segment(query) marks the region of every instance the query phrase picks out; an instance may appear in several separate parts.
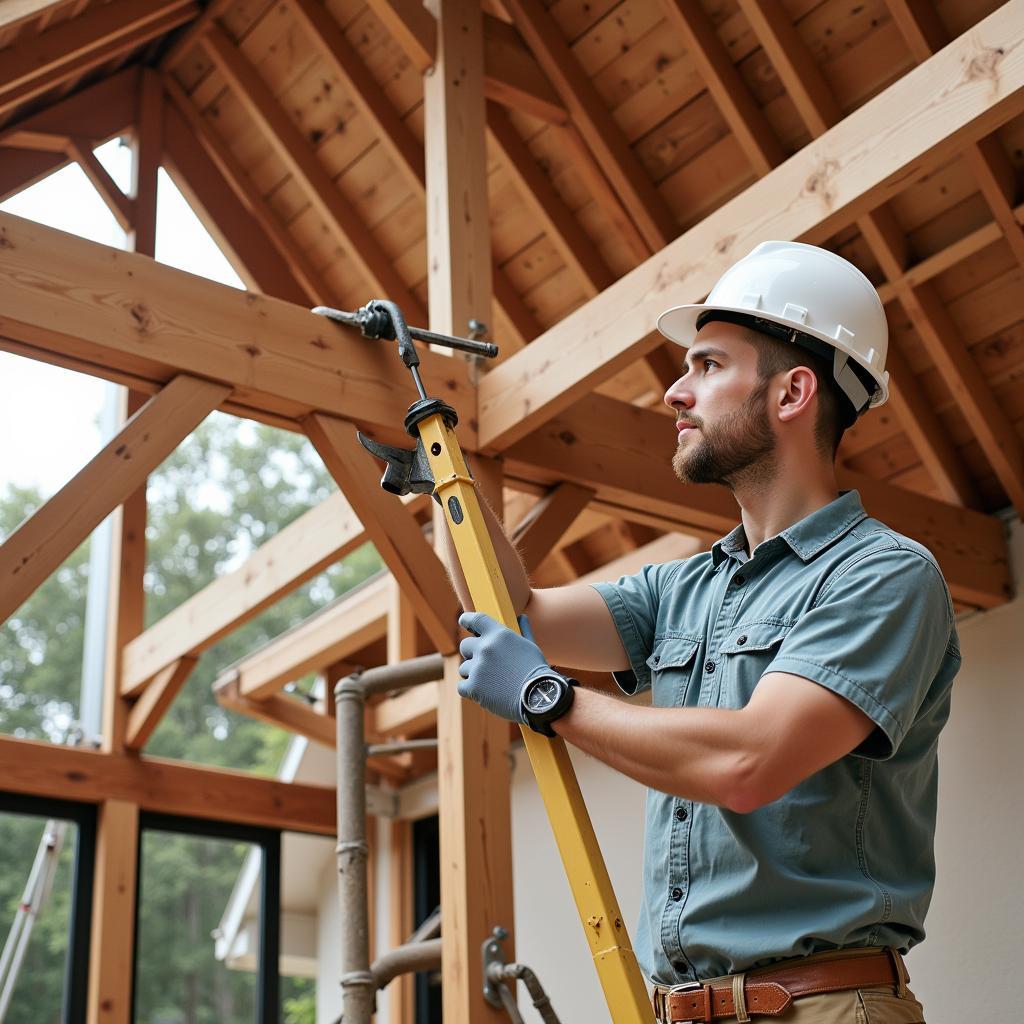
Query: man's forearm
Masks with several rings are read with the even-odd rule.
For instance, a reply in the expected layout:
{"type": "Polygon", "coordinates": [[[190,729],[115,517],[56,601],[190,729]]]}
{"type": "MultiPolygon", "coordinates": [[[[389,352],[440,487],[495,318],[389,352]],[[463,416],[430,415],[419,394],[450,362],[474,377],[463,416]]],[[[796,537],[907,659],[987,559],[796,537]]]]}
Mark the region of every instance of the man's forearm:
{"type": "MultiPolygon", "coordinates": [[[[481,495],[480,503],[503,577],[506,582],[517,615],[523,612],[531,596],[531,589],[528,577],[519,554],[505,533],[493,510],[481,495]]],[[[475,610],[456,551],[449,524],[445,518],[444,539],[444,550],[450,578],[457,595],[464,609],[475,610]]]]}

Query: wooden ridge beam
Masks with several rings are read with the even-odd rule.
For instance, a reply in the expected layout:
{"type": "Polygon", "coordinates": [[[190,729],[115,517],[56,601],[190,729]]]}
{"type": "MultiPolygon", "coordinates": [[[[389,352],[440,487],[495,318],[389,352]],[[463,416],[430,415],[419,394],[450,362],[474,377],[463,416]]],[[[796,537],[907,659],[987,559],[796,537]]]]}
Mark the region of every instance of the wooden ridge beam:
{"type": "MultiPolygon", "coordinates": [[[[656,412],[600,396],[588,397],[506,451],[506,471],[510,479],[564,479],[595,490],[594,508],[639,521],[636,512],[648,514],[655,525],[701,536],[720,536],[735,526],[739,518],[735,501],[725,488],[702,485],[683,485],[675,476],[669,464],[675,441],[672,424],[656,412]]],[[[928,547],[938,559],[955,599],[979,607],[991,607],[1005,602],[1010,593],[1006,542],[1001,522],[993,516],[948,504],[839,468],[840,487],[859,489],[869,513],[928,547]]]]}
{"type": "Polygon", "coordinates": [[[580,67],[554,19],[537,0],[506,0],[506,6],[541,68],[551,81],[570,114],[572,121],[612,183],[648,245],[654,250],[660,249],[678,235],[679,227],[674,213],[659,192],[608,111],[592,83],[580,67]]]}
{"type": "Polygon", "coordinates": [[[312,294],[302,285],[273,237],[267,233],[260,218],[245,206],[203,144],[197,145],[195,135],[175,104],[169,103],[164,106],[163,138],[166,169],[230,263],[249,288],[300,305],[318,302],[327,291],[312,294]]]}
{"type": "Polygon", "coordinates": [[[19,40],[18,45],[6,54],[0,74],[0,116],[31,99],[72,79],[81,76],[112,59],[176,28],[195,17],[201,9],[193,0],[114,0],[109,4],[97,6],[34,37],[19,40]]]}
{"type": "Polygon", "coordinates": [[[63,747],[51,743],[1,736],[0,741],[0,776],[4,792],[99,804],[107,799],[134,802],[144,811],[327,835],[336,835],[334,788],[281,782],[256,775],[210,767],[200,767],[143,755],[102,753],[82,747],[63,747]]]}
{"type": "Polygon", "coordinates": [[[455,648],[458,612],[458,604],[443,565],[424,536],[411,513],[379,486],[379,463],[359,444],[353,424],[315,413],[305,422],[307,433],[332,476],[363,523],[367,537],[372,541],[414,609],[416,616],[439,651],[450,654],[455,648]]]}
{"type": "Polygon", "coordinates": [[[488,374],[479,387],[480,445],[488,454],[502,451],[659,343],[654,333],[657,316],[670,305],[700,301],[724,270],[766,237],[819,242],[904,189],[908,178],[916,178],[961,149],[965,142],[985,136],[1024,108],[1024,23],[1004,6],[973,27],[971,31],[888,88],[753,185],[488,374]],[[962,69],[974,60],[990,62],[992,75],[965,77],[962,69]]]}
{"type": "MultiPolygon", "coordinates": [[[[484,54],[485,68],[484,93],[487,98],[551,124],[566,124],[570,118],[567,110],[521,37],[514,27],[491,15],[484,14],[484,54]]],[[[393,39],[422,74],[434,65],[436,47],[436,20],[419,0],[368,0],[368,5],[393,39]]]]}
{"type": "Polygon", "coordinates": [[[306,674],[323,670],[340,661],[348,661],[364,647],[385,637],[387,628],[389,574],[382,573],[361,585],[238,662],[227,673],[237,672],[240,695],[259,700],[306,674]]]}
{"type": "Polygon", "coordinates": [[[698,0],[661,0],[669,22],[681,36],[700,77],[757,175],[762,177],[785,159],[785,153],[767,119],[744,82],[710,19],[698,0]]]}
{"type": "MultiPolygon", "coordinates": [[[[342,494],[335,494],[290,523],[253,552],[247,560],[234,571],[219,577],[153,625],[125,648],[121,691],[126,697],[139,693],[153,676],[182,657],[198,655],[281,598],[369,540],[354,511],[342,494]]],[[[407,504],[413,514],[421,514],[430,501],[426,495],[417,495],[407,504]]]]}
{"type": "Polygon", "coordinates": [[[365,279],[367,285],[401,306],[410,323],[426,323],[426,310],[396,270],[393,258],[382,249],[316,156],[305,137],[278,102],[260,75],[217,24],[212,24],[202,38],[203,49],[219,70],[246,111],[304,193],[308,200],[365,279]]]}
{"type": "MultiPolygon", "coordinates": [[[[134,388],[156,388],[181,373],[206,377],[233,388],[231,407],[239,415],[263,415],[296,421],[316,409],[347,417],[380,438],[407,437],[400,428],[411,392],[408,372],[394,354],[306,310],[268,297],[247,293],[161,265],[148,258],[91,242],[0,212],[0,274],[4,281],[4,300],[0,315],[0,347],[114,380],[131,380],[134,388]]],[[[464,411],[475,403],[466,362],[422,350],[420,371],[427,389],[464,411]]],[[[468,421],[459,429],[467,449],[475,448],[475,426],[468,421]]]]}
{"type": "Polygon", "coordinates": [[[198,424],[230,394],[225,386],[181,375],[148,402],[94,458],[59,491],[11,533],[0,547],[0,621],[5,621],[72,552],[112,510],[122,503],[198,424]]]}
{"type": "Polygon", "coordinates": [[[147,742],[189,677],[197,661],[196,657],[182,657],[162,670],[143,694],[137,698],[126,716],[124,747],[129,750],[141,750],[147,742]]]}

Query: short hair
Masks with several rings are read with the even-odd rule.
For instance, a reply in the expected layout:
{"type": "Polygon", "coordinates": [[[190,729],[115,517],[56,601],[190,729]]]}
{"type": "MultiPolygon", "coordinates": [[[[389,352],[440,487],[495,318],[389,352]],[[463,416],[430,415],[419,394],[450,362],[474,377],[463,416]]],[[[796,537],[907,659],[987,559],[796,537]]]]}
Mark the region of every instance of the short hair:
{"type": "Polygon", "coordinates": [[[762,382],[774,375],[801,366],[809,368],[817,379],[818,405],[814,431],[816,446],[822,455],[830,455],[834,460],[844,433],[855,419],[852,407],[841,392],[833,374],[831,361],[803,346],[772,337],[747,326],[745,332],[748,341],[757,350],[757,373],[762,382]]]}

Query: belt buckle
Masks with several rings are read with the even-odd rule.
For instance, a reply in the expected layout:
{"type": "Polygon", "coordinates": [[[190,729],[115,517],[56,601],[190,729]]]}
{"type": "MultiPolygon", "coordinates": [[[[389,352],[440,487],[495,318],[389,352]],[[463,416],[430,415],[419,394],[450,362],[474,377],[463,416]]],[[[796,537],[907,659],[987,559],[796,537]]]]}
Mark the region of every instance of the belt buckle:
{"type": "Polygon", "coordinates": [[[663,1024],[690,1024],[690,1022],[680,1022],[672,1021],[669,1017],[669,1005],[668,1001],[671,996],[680,992],[691,991],[704,988],[703,983],[699,981],[693,981],[670,986],[661,998],[661,1005],[662,1013],[658,1013],[658,1020],[663,1024]]]}

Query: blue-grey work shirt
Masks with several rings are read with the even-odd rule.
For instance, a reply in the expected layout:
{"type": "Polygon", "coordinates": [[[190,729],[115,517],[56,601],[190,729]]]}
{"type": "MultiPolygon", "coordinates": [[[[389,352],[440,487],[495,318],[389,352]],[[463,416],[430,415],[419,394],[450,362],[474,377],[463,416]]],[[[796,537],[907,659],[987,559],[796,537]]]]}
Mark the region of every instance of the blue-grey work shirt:
{"type": "Polygon", "coordinates": [[[923,938],[923,923],[933,887],[938,735],[949,714],[951,683],[961,664],[951,599],[935,560],[925,548],[866,516],[857,492],[848,492],[748,553],[742,525],[705,552],[689,559],[645,567],[637,574],[595,586],[610,608],[632,668],[615,676],[627,693],[651,688],[654,706],[742,708],[765,672],[786,672],[814,681],[854,703],[876,726],[860,748],[809,777],[780,798],[748,814],[647,790],[642,918],[635,943],[640,964],[657,984],[674,984],[736,972],[773,961],[837,948],[880,945],[907,949],[923,938]]]}

